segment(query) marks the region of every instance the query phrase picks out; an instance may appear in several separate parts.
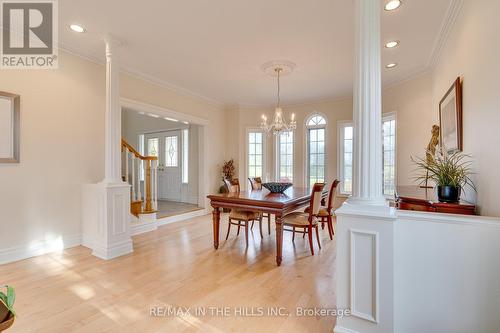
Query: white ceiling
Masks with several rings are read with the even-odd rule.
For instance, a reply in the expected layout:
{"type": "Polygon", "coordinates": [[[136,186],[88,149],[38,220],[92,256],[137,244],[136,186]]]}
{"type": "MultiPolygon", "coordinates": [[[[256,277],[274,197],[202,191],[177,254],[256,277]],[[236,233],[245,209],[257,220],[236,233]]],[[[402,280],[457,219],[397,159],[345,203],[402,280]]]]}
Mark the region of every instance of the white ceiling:
{"type": "MultiPolygon", "coordinates": [[[[271,60],[283,59],[297,63],[296,71],[282,80],[282,99],[284,104],[290,104],[349,95],[352,91],[353,61],[354,9],[353,0],[152,0],[145,1],[118,0],[60,0],[60,40],[64,48],[93,59],[104,61],[104,45],[100,36],[110,32],[125,43],[121,50],[121,64],[124,69],[222,103],[250,105],[270,105],[275,101],[275,80],[261,72],[260,65],[271,60]],[[84,34],[73,33],[67,26],[72,23],[82,24],[88,31],[84,34]]],[[[382,49],[383,64],[396,61],[400,66],[391,70],[383,69],[383,82],[388,85],[426,70],[451,0],[406,0],[399,10],[382,13],[382,41],[397,39],[402,44],[394,50],[382,49]]]]}

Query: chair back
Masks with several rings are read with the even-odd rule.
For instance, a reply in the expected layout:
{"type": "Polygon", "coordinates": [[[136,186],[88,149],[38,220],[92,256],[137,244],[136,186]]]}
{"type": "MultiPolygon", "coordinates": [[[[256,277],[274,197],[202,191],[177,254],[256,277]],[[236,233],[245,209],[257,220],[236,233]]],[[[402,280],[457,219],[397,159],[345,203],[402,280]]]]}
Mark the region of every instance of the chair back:
{"type": "Polygon", "coordinates": [[[318,215],[320,208],[322,195],[325,184],[323,183],[315,183],[312,190],[310,202],[309,213],[309,220],[311,223],[313,217],[318,215]]]}
{"type": "Polygon", "coordinates": [[[249,178],[248,178],[251,185],[252,190],[262,190],[262,181],[261,177],[251,177],[249,178]]]}
{"type": "Polygon", "coordinates": [[[240,186],[239,181],[236,177],[235,179],[229,180],[230,179],[225,179],[223,180],[225,185],[228,192],[229,193],[239,193],[240,191],[240,186]]]}
{"type": "Polygon", "coordinates": [[[328,212],[330,212],[332,211],[335,199],[337,187],[340,182],[339,180],[335,179],[332,184],[330,190],[328,200],[328,204],[327,208],[328,212]]]}

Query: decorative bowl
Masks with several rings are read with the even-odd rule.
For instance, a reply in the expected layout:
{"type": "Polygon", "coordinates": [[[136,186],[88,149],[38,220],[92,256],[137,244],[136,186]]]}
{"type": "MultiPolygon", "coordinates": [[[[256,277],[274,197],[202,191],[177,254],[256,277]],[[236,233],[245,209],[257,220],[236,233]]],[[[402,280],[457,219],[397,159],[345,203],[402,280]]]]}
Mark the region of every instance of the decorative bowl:
{"type": "Polygon", "coordinates": [[[262,186],[267,189],[272,193],[283,193],[294,184],[290,183],[276,182],[270,182],[268,183],[263,183],[262,186]]]}

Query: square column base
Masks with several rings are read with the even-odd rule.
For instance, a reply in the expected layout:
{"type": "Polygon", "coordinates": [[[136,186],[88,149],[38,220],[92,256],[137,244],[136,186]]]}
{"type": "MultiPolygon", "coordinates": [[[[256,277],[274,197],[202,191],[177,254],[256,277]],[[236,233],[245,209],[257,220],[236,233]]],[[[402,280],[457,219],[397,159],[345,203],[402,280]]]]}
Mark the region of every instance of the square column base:
{"type": "Polygon", "coordinates": [[[125,183],[103,183],[94,184],[86,184],[83,186],[82,205],[83,209],[82,216],[83,245],[93,250],[92,254],[102,259],[107,260],[115,258],[133,252],[133,245],[131,237],[130,202],[130,185],[125,183]]]}

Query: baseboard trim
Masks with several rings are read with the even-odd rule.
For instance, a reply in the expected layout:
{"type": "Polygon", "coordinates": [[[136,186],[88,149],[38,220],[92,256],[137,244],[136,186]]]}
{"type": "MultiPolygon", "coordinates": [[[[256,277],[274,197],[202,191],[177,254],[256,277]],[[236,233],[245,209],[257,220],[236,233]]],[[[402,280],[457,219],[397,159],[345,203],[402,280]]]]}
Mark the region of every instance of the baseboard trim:
{"type": "Polygon", "coordinates": [[[93,251],[92,254],[97,257],[104,260],[108,260],[116,258],[133,252],[133,244],[131,239],[113,245],[109,247],[105,248],[100,248],[96,247],[93,251]]]}
{"type": "Polygon", "coordinates": [[[158,225],[156,221],[147,221],[149,222],[135,223],[131,223],[131,235],[133,236],[157,230],[158,225]]]}
{"type": "Polygon", "coordinates": [[[169,224],[183,221],[192,218],[205,215],[208,214],[207,210],[205,209],[201,209],[193,211],[192,211],[182,214],[161,218],[157,220],[158,226],[161,226],[169,224]]]}
{"type": "Polygon", "coordinates": [[[361,333],[357,331],[356,331],[343,327],[336,325],[333,331],[335,333],[361,333]]]}
{"type": "Polygon", "coordinates": [[[82,234],[75,234],[73,235],[67,235],[58,237],[53,240],[37,240],[28,244],[30,245],[20,245],[4,249],[0,249],[0,265],[9,263],[51,253],[78,246],[82,244],[82,234]]]}

